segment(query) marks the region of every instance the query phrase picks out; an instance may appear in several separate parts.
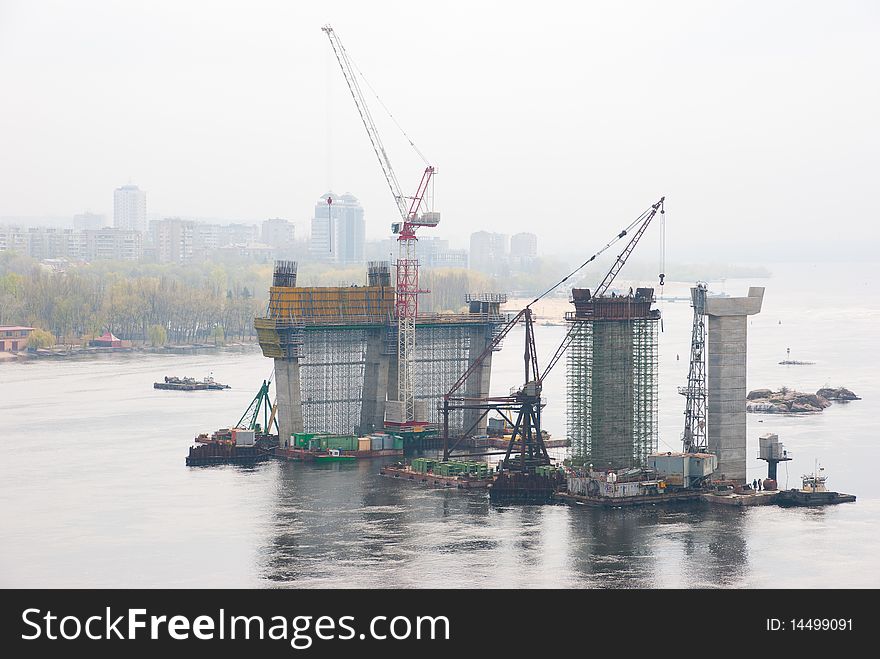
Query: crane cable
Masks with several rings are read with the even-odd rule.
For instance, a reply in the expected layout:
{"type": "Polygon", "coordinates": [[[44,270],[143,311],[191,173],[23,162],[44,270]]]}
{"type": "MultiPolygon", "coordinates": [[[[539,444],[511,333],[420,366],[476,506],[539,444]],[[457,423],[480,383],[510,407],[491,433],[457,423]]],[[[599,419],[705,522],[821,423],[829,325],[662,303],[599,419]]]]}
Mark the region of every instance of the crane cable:
{"type": "Polygon", "coordinates": [[[525,308],[529,308],[569,279],[628,234],[628,232],[640,222],[644,220],[651,211],[653,207],[647,209],[641,214],[629,225],[624,229],[614,238],[574,270],[529,303],[525,308]]]}
{"type": "Polygon", "coordinates": [[[400,131],[413,149],[422,160],[426,166],[430,166],[430,162],[406,132],[396,119],[389,109],[384,103],[356,63],[350,56],[344,46],[340,45],[346,57],[382,107],[395,125],[400,131]]]}
{"type": "Polygon", "coordinates": [[[664,325],[663,321],[664,315],[662,311],[664,308],[664,292],[666,261],[666,233],[665,210],[665,206],[660,208],[660,268],[659,279],[660,297],[659,295],[661,312],[660,319],[660,332],[664,333],[664,325]]]}

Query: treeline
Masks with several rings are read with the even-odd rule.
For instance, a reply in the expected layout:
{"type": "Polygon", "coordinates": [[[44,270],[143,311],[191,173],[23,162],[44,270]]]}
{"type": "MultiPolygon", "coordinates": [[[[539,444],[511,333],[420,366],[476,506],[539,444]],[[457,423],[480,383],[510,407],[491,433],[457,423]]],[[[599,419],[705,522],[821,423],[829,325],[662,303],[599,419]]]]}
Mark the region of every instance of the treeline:
{"type": "MultiPolygon", "coordinates": [[[[165,344],[247,339],[255,337],[252,320],[265,312],[272,272],[272,264],[222,263],[203,262],[184,265],[103,261],[69,266],[60,271],[29,258],[10,252],[0,252],[0,324],[24,324],[48,331],[58,343],[78,344],[109,330],[122,339],[138,343],[165,344]]],[[[532,272],[496,277],[465,269],[422,269],[420,286],[430,292],[420,298],[420,310],[427,312],[460,312],[466,308],[465,297],[468,293],[529,291],[543,289],[558,279],[567,266],[542,259],[532,272]]],[[[366,266],[338,267],[314,263],[300,263],[298,278],[299,286],[333,286],[366,285],[366,266]]],[[[39,343],[51,343],[53,339],[41,336],[39,343]]]]}
{"type": "Polygon", "coordinates": [[[0,256],[0,324],[26,324],[51,332],[59,343],[79,343],[109,330],[122,339],[147,343],[187,343],[250,338],[254,336],[253,318],[264,312],[272,266],[233,266],[208,263],[183,266],[103,262],[70,267],[67,271],[57,272],[28,258],[4,252],[0,256]]]}

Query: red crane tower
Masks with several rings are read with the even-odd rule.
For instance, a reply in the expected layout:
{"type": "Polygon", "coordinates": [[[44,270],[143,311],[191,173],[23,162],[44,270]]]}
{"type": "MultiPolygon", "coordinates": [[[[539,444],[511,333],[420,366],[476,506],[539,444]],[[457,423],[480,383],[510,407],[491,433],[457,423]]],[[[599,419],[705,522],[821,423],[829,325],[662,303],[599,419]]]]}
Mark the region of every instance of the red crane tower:
{"type": "Polygon", "coordinates": [[[422,213],[421,209],[435,170],[433,166],[427,164],[415,194],[408,197],[403,195],[379,134],[362,93],[351,61],[338,36],[329,24],[322,28],[328,37],[371,143],[401,216],[401,221],[392,223],[392,232],[398,235],[398,259],[396,265],[396,292],[395,309],[398,326],[398,400],[401,404],[404,425],[427,420],[415,419],[414,400],[415,330],[418,313],[418,295],[427,291],[419,289],[419,264],[416,254],[416,228],[437,226],[440,216],[438,212],[429,211],[422,213]]]}

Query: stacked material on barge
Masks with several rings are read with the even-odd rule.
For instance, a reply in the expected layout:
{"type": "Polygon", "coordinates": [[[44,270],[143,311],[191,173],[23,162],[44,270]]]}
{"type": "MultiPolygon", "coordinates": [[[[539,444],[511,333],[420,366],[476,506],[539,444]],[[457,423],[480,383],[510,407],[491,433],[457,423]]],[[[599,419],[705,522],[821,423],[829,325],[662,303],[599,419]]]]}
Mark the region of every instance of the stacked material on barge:
{"type": "Polygon", "coordinates": [[[485,489],[493,482],[494,474],[487,464],[482,462],[454,461],[446,461],[424,458],[414,458],[409,466],[401,462],[384,466],[380,470],[381,475],[444,487],[454,487],[458,489],[485,489]]]}
{"type": "Polygon", "coordinates": [[[392,457],[403,455],[404,441],[401,436],[385,433],[376,433],[363,437],[325,433],[292,433],[287,447],[277,447],[274,456],[285,460],[310,462],[325,459],[334,451],[340,458],[359,458],[392,457]]]}

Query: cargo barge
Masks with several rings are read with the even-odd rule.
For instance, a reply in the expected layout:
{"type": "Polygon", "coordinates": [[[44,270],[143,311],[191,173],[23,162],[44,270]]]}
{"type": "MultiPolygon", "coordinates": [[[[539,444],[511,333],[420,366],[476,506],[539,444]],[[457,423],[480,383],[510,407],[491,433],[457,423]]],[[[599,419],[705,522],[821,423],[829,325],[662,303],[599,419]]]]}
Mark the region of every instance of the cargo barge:
{"type": "Polygon", "coordinates": [[[307,462],[322,461],[329,461],[333,454],[341,460],[352,459],[379,458],[403,456],[404,450],[404,441],[402,436],[385,433],[376,433],[363,437],[352,435],[339,435],[324,433],[292,433],[287,446],[279,446],[273,454],[282,460],[307,462]]]}
{"type": "Polygon", "coordinates": [[[255,445],[245,446],[239,446],[232,443],[222,442],[212,442],[190,447],[186,462],[186,466],[204,466],[224,464],[253,464],[273,458],[272,451],[255,445]]]}
{"type": "Polygon", "coordinates": [[[284,448],[278,447],[273,452],[274,457],[287,461],[306,462],[324,461],[333,455],[333,451],[336,451],[337,457],[358,459],[388,457],[398,457],[403,455],[403,449],[395,449],[372,451],[373,450],[359,451],[347,451],[335,449],[308,449],[293,447],[284,448]]]}
{"type": "Polygon", "coordinates": [[[182,391],[211,390],[217,390],[230,389],[229,385],[219,383],[214,381],[212,377],[207,377],[200,381],[193,378],[186,377],[182,378],[165,376],[164,382],[155,382],[153,386],[156,389],[182,391]]]}
{"type": "Polygon", "coordinates": [[[381,467],[379,473],[384,476],[447,488],[466,489],[487,489],[495,479],[495,474],[486,463],[478,463],[450,461],[446,462],[424,458],[415,458],[409,466],[401,462],[381,467]]]}

